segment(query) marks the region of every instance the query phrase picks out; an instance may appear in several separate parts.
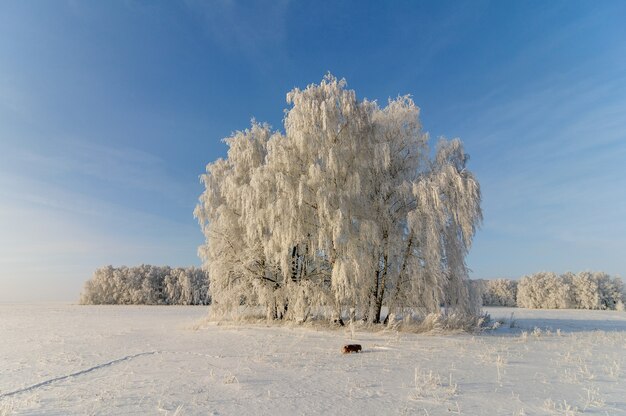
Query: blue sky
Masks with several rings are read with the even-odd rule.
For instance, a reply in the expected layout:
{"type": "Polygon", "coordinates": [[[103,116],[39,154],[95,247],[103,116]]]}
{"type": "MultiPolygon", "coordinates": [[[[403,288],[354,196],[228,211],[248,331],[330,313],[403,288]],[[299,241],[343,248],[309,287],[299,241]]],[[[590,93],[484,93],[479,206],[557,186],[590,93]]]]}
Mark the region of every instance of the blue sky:
{"type": "Polygon", "coordinates": [[[128,1],[0,2],[0,301],[74,300],[95,268],[108,264],[200,265],[195,249],[204,241],[192,212],[202,188],[198,179],[207,163],[226,154],[220,139],[248,126],[252,116],[280,129],[287,91],[318,81],[329,71],[348,82],[361,98],[377,99],[381,103],[400,94],[411,94],[422,110],[422,124],[432,137],[461,137],[471,157],[470,166],[482,185],[484,220],[467,261],[474,278],[517,277],[538,271],[599,270],[626,277],[626,24],[626,3],[620,1],[482,2],[394,2],[212,1],[156,2],[128,1]]]}

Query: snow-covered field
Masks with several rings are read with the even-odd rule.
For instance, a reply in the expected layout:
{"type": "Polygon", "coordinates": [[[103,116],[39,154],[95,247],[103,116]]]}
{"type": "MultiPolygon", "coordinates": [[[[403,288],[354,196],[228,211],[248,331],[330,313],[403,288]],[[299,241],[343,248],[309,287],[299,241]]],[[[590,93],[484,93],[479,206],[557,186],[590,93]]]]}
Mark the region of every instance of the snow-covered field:
{"type": "Polygon", "coordinates": [[[421,335],[381,331],[374,333],[292,327],[220,326],[203,322],[208,307],[36,305],[4,305],[0,305],[0,414],[127,414],[292,415],[304,414],[369,415],[398,414],[419,415],[462,414],[467,415],[626,414],[626,312],[568,310],[564,311],[486,308],[493,318],[506,320],[499,329],[477,335],[421,335]],[[361,354],[341,355],[342,344],[362,343],[364,350],[361,354]],[[514,328],[510,328],[510,312],[514,312],[514,328]]]}

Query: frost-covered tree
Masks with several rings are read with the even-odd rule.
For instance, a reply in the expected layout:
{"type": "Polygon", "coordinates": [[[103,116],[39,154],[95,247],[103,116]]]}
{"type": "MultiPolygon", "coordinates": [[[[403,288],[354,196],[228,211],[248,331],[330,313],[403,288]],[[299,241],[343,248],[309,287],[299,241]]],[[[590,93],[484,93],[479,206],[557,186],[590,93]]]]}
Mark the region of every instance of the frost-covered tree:
{"type": "Polygon", "coordinates": [[[268,141],[271,135],[270,126],[253,123],[251,129],[237,133],[225,140],[229,147],[227,160],[221,159],[207,166],[207,174],[202,176],[205,190],[201,197],[201,201],[195,211],[195,215],[200,218],[207,241],[207,245],[201,246],[199,252],[210,275],[219,277],[210,281],[210,290],[218,301],[213,303],[213,313],[235,313],[240,304],[273,304],[273,314],[277,313],[275,292],[279,291],[283,282],[283,276],[278,273],[278,268],[266,258],[266,250],[265,237],[268,232],[261,219],[267,215],[271,205],[262,203],[276,194],[270,187],[272,183],[263,181],[261,171],[266,159],[268,141]]]}
{"type": "Polygon", "coordinates": [[[556,309],[571,308],[574,304],[572,296],[571,284],[554,273],[550,272],[542,272],[532,275],[522,277],[518,285],[517,300],[518,307],[540,309],[556,309]]]}
{"type": "Polygon", "coordinates": [[[484,290],[482,294],[483,305],[488,306],[507,306],[512,307],[517,306],[517,281],[508,279],[496,279],[492,280],[484,280],[484,290]]]}
{"type": "Polygon", "coordinates": [[[594,272],[566,273],[560,276],[553,273],[542,272],[522,278],[518,287],[517,303],[519,307],[534,308],[567,308],[590,309],[622,309],[624,302],[623,285],[620,278],[614,278],[603,272],[594,272]]]}
{"type": "Polygon", "coordinates": [[[372,101],[358,100],[354,91],[346,89],[346,83],[328,75],[320,84],[292,90],[286,97],[291,107],[286,111],[284,133],[272,132],[269,126],[254,122],[249,130],[237,132],[225,140],[229,147],[227,158],[210,163],[202,180],[206,188],[195,211],[207,240],[199,251],[212,277],[210,287],[216,313],[236,313],[242,305],[264,307],[268,319],[283,318],[301,321],[318,312],[336,321],[348,311],[370,322],[381,322],[384,306],[397,312],[407,309],[438,313],[441,305],[466,313],[476,313],[466,286],[467,272],[464,260],[481,217],[479,184],[466,167],[467,157],[459,140],[438,142],[434,158],[429,158],[428,137],[422,132],[418,109],[408,96],[391,100],[383,109],[372,101]]]}
{"type": "Polygon", "coordinates": [[[208,294],[208,277],[205,271],[196,267],[184,268],[171,268],[167,266],[162,267],[147,265],[142,265],[135,267],[128,267],[124,266],[117,268],[110,266],[97,269],[91,279],[86,282],[80,299],[81,304],[171,304],[194,305],[207,305],[210,301],[208,294]]]}
{"type": "Polygon", "coordinates": [[[611,278],[608,274],[601,272],[589,272],[585,271],[577,274],[566,274],[568,280],[572,282],[572,286],[574,293],[575,307],[582,309],[614,309],[618,308],[619,303],[623,301],[622,297],[623,287],[621,279],[617,278],[611,278]]]}

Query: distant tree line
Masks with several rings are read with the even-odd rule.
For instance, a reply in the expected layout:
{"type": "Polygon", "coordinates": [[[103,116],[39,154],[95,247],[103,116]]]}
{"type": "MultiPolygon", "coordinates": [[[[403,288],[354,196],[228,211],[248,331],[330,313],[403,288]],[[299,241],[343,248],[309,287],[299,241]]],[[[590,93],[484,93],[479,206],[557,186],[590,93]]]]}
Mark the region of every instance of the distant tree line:
{"type": "Polygon", "coordinates": [[[186,268],[172,268],[168,266],[160,266],[144,265],[133,267],[114,267],[110,265],[96,270],[92,278],[86,282],[80,298],[80,304],[145,304],[168,305],[206,305],[210,303],[210,297],[208,293],[209,280],[206,272],[199,268],[192,267],[186,268]]]}
{"type": "Polygon", "coordinates": [[[526,308],[541,309],[595,309],[624,310],[625,299],[623,282],[620,278],[610,276],[603,272],[590,272],[586,271],[575,274],[570,272],[560,275],[550,272],[541,272],[525,276],[518,281],[507,279],[483,280],[474,280],[471,284],[482,293],[483,306],[517,306],[526,308]]]}

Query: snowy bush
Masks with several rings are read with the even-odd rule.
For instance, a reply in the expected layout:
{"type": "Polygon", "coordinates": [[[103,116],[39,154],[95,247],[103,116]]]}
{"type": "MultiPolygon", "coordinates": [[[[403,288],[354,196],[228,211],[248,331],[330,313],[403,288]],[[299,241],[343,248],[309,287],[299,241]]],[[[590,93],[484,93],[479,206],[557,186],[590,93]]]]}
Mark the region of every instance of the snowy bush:
{"type": "Polygon", "coordinates": [[[80,300],[81,304],[171,304],[194,305],[205,305],[209,303],[208,288],[209,281],[206,272],[198,268],[171,268],[167,266],[162,267],[147,265],[143,265],[135,267],[124,267],[115,268],[111,266],[104,267],[96,270],[92,278],[86,282],[80,300]]]}
{"type": "Polygon", "coordinates": [[[567,278],[571,279],[574,292],[575,307],[582,309],[618,309],[623,306],[623,285],[621,279],[617,278],[611,278],[608,274],[601,272],[581,272],[575,275],[569,273],[567,278]]]}
{"type": "Polygon", "coordinates": [[[551,272],[541,272],[533,275],[523,277],[518,284],[517,303],[519,307],[539,309],[556,309],[569,308],[573,306],[571,286],[563,279],[556,274],[551,272]]]}
{"type": "Polygon", "coordinates": [[[205,188],[195,212],[207,240],[198,250],[211,276],[212,314],[236,316],[241,309],[264,308],[267,319],[286,319],[302,321],[315,314],[337,321],[349,311],[369,322],[381,322],[384,310],[401,313],[407,309],[439,313],[441,305],[462,313],[477,313],[477,305],[471,302],[466,283],[467,271],[464,260],[481,217],[479,184],[465,165],[468,159],[459,140],[440,141],[431,160],[427,134],[422,132],[418,109],[408,95],[391,101],[382,109],[373,101],[357,100],[355,92],[346,89],[346,83],[329,75],[318,85],[310,85],[304,90],[295,89],[286,96],[291,108],[285,113],[283,133],[253,121],[251,129],[237,132],[225,140],[229,148],[227,157],[208,164],[202,179],[205,188]]]}
{"type": "Polygon", "coordinates": [[[623,308],[624,301],[623,286],[621,278],[613,278],[602,272],[581,272],[577,274],[568,273],[558,276],[553,273],[543,272],[522,278],[519,284],[517,300],[518,306],[529,308],[567,308],[590,309],[618,309],[623,308]]]}
{"type": "Polygon", "coordinates": [[[517,306],[517,289],[518,281],[507,279],[495,279],[493,280],[486,280],[484,290],[482,294],[483,305],[488,306],[507,306],[512,307],[517,306]]]}

